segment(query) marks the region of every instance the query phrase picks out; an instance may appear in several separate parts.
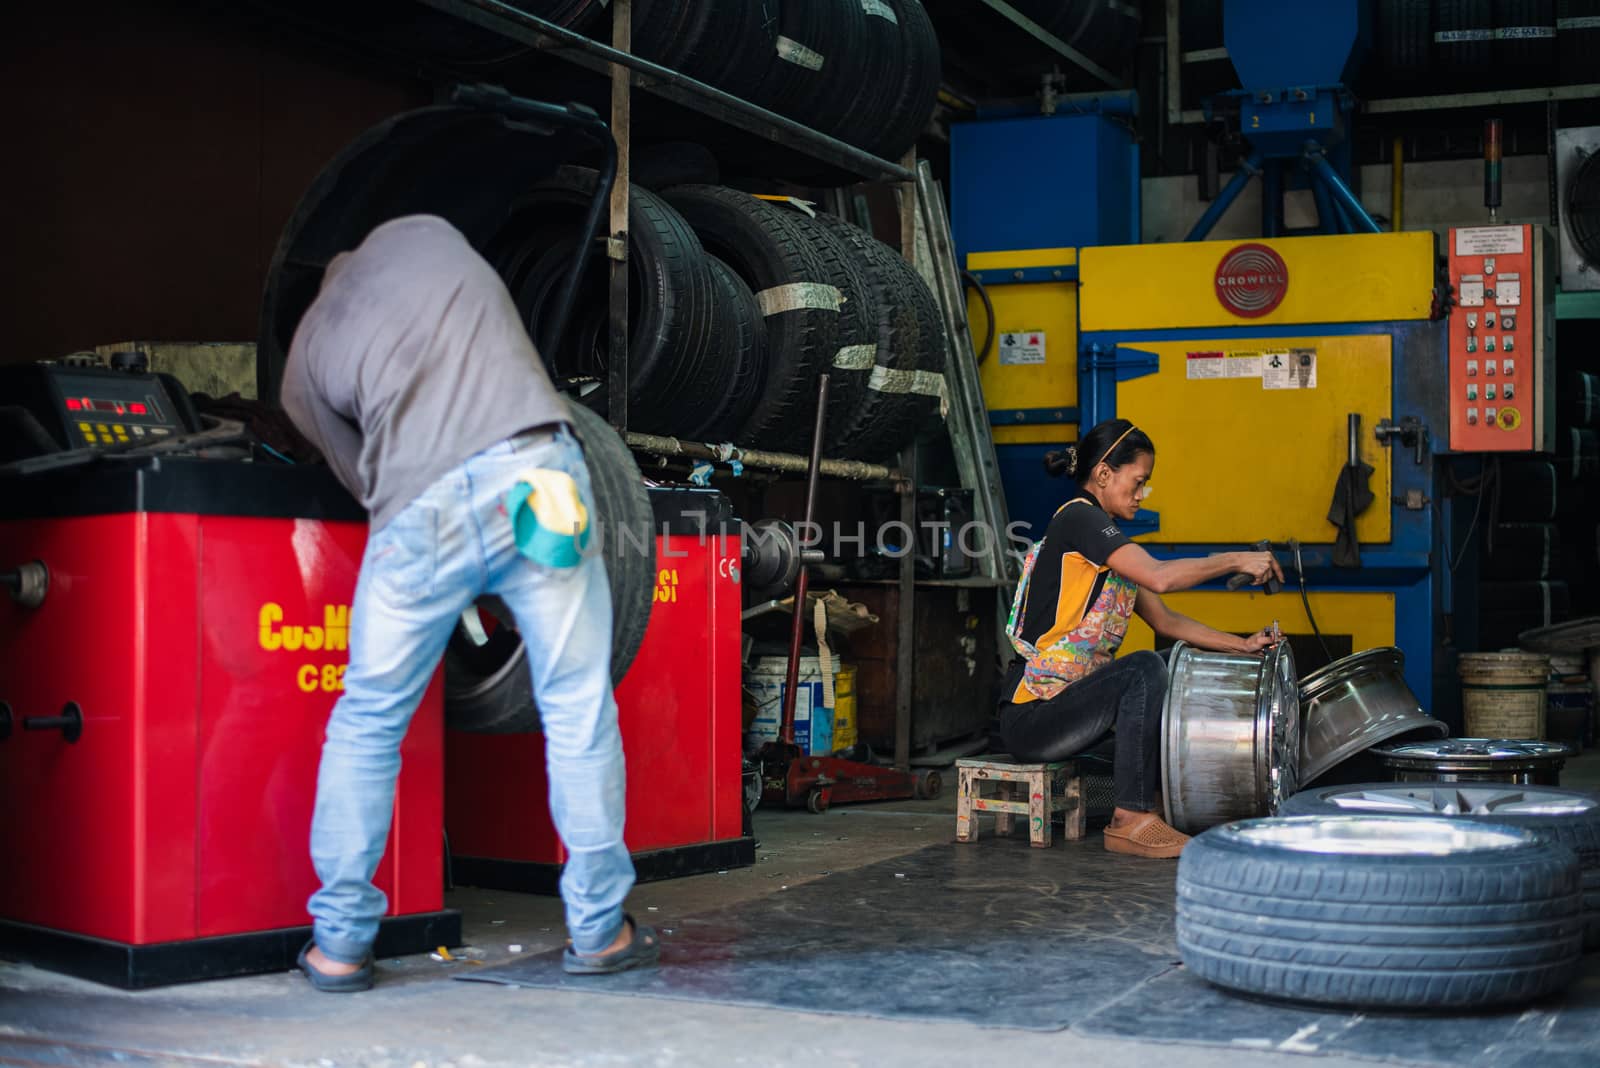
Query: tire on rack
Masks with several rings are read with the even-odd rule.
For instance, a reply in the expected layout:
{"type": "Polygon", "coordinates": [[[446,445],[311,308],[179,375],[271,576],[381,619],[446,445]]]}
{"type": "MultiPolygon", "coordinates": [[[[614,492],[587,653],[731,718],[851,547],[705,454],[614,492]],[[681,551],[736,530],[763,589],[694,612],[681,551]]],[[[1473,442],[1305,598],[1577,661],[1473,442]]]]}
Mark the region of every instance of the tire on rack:
{"type": "Polygon", "coordinates": [[[875,150],[896,114],[895,109],[902,95],[903,81],[912,73],[905,55],[905,39],[896,7],[885,0],[859,0],[863,15],[859,43],[852,51],[853,65],[858,69],[872,73],[863,83],[856,83],[857,95],[837,124],[835,134],[839,139],[870,152],[875,150]]]}
{"type": "Polygon", "coordinates": [[[1600,800],[1585,792],[1541,786],[1527,786],[1504,783],[1444,782],[1384,782],[1304,790],[1288,799],[1280,809],[1280,815],[1381,814],[1448,817],[1457,820],[1513,826],[1530,832],[1542,841],[1569,848],[1578,858],[1583,902],[1584,948],[1591,951],[1600,949],[1600,800]]]}
{"type": "Polygon", "coordinates": [[[742,99],[754,99],[767,71],[777,60],[776,51],[779,28],[778,0],[705,0],[713,12],[707,34],[707,46],[689,60],[684,73],[742,99]]]}
{"type": "Polygon", "coordinates": [[[861,45],[866,17],[858,0],[812,0],[805,2],[792,1],[779,3],[779,33],[765,75],[753,93],[754,102],[835,137],[856,105],[861,82],[845,74],[854,65],[849,61],[861,45]]]}
{"type": "MultiPolygon", "coordinates": [[[[787,210],[788,219],[810,243],[813,251],[821,260],[825,277],[833,279],[841,292],[836,350],[824,369],[830,376],[826,434],[830,442],[838,441],[833,431],[854,416],[867,392],[868,380],[874,366],[879,313],[877,291],[868,281],[863,260],[820,216],[810,216],[798,210],[787,210]]],[[[808,415],[814,419],[815,409],[808,406],[808,415]]]]}
{"type": "Polygon", "coordinates": [[[1514,828],[1399,816],[1304,816],[1234,822],[1211,829],[1190,842],[1180,857],[1177,881],[1177,943],[1185,966],[1207,982],[1246,994],[1301,1002],[1407,1010],[1472,1008],[1529,1001],[1561,989],[1575,978],[1583,954],[1578,861],[1571,851],[1514,828]]]}
{"type": "Polygon", "coordinates": [[[845,415],[843,421],[831,423],[832,450],[842,458],[875,460],[887,456],[912,439],[929,406],[924,396],[907,391],[886,390],[881,387],[913,377],[922,359],[922,337],[925,327],[915,286],[917,277],[898,253],[863,230],[833,215],[819,215],[817,220],[859,257],[869,287],[874,291],[877,317],[872,366],[855,410],[845,415]]]}
{"type": "MultiPolygon", "coordinates": [[[[612,604],[611,680],[614,684],[622,679],[637,653],[649,620],[654,595],[655,553],[650,500],[640,470],[622,439],[598,414],[568,400],[572,428],[583,448],[593,491],[593,519],[606,569],[612,604]]],[[[475,733],[527,733],[541,730],[524,647],[504,606],[495,598],[488,598],[482,611],[492,616],[493,629],[481,643],[459,623],[445,651],[445,718],[448,728],[475,733]]]]}
{"type": "Polygon", "coordinates": [[[869,383],[869,392],[896,397],[898,401],[886,407],[881,416],[862,416],[857,420],[858,432],[846,445],[841,445],[844,457],[871,460],[885,459],[916,439],[920,431],[939,415],[946,356],[946,337],[940,304],[918,271],[891,247],[869,238],[874,261],[886,275],[895,278],[916,327],[897,340],[890,356],[893,364],[876,367],[869,383]]]}
{"type": "MultiPolygon", "coordinates": [[[[718,359],[714,284],[703,248],[690,226],[657,195],[636,186],[630,188],[628,265],[630,274],[629,389],[630,426],[649,433],[680,434],[704,418],[711,399],[733,370],[718,359]]],[[[536,342],[540,341],[575,250],[572,217],[590,197],[598,175],[588,168],[564,166],[517,204],[489,256],[505,280],[536,342]]],[[[565,335],[544,358],[554,378],[561,382],[606,377],[606,326],[609,289],[604,260],[595,249],[587,264],[565,335]]],[[[588,394],[593,406],[603,411],[607,393],[602,387],[588,394]]]]}
{"type": "Polygon", "coordinates": [[[768,344],[766,326],[750,287],[719,259],[706,254],[718,287],[719,337],[721,344],[731,347],[736,356],[727,358],[730,365],[736,366],[717,403],[705,420],[688,433],[691,438],[708,441],[731,441],[751,414],[764,388],[768,361],[768,344]]]}
{"type": "Polygon", "coordinates": [[[896,92],[882,120],[878,136],[871,141],[870,150],[885,160],[898,161],[914,146],[933,113],[942,77],[940,47],[933,24],[920,0],[888,0],[897,15],[900,38],[900,65],[896,92]]]}
{"type": "Polygon", "coordinates": [[[760,397],[734,438],[741,444],[782,450],[803,445],[811,437],[804,413],[814,410],[813,400],[818,375],[832,360],[839,344],[838,280],[829,277],[810,243],[784,212],[748,194],[721,187],[691,185],[665,191],[665,200],[686,219],[709,254],[723,261],[753,292],[762,311],[768,338],[768,365],[760,397]]]}

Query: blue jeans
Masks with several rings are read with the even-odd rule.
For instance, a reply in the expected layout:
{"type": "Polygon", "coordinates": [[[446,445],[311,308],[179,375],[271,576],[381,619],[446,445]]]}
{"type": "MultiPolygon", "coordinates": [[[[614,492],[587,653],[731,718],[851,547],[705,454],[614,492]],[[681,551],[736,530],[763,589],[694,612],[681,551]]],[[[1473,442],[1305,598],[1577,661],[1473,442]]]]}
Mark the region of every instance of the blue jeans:
{"type": "Polygon", "coordinates": [[[519,554],[502,500],[521,472],[534,468],[558,469],[572,476],[592,511],[593,496],[581,449],[567,428],[550,435],[525,435],[495,445],[452,469],[369,537],[353,601],[345,689],[330,717],[322,754],[311,834],[311,855],[322,886],[308,901],[317,944],[330,959],[353,964],[365,960],[388,902],[372,881],[390,829],[403,736],[461,615],[482,594],[498,594],[514,615],[524,642],[546,741],[551,816],[569,855],[560,883],[570,937],[578,953],[598,953],[614,940],[622,928],[622,903],[635,878],[624,841],[624,765],[610,675],[612,608],[603,560],[592,554],[571,569],[548,569],[519,554]]]}

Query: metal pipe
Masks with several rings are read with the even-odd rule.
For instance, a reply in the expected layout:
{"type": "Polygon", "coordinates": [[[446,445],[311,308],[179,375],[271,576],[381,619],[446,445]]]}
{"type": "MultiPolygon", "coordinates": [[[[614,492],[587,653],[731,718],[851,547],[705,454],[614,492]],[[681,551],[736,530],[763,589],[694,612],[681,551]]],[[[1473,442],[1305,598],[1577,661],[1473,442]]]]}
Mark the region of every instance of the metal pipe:
{"type": "Polygon", "coordinates": [[[1273,238],[1281,235],[1283,186],[1281,164],[1273,159],[1264,162],[1262,172],[1262,232],[1264,237],[1273,238]]]}
{"type": "Polygon", "coordinates": [[[1359,438],[1361,417],[1359,413],[1352,412],[1347,415],[1347,433],[1348,437],[1347,448],[1348,453],[1347,460],[1349,466],[1353,468],[1359,463],[1359,438]]]}
{"type": "Polygon", "coordinates": [[[1397,134],[1392,138],[1391,185],[1391,231],[1400,232],[1403,228],[1404,176],[1404,135],[1397,134]]]}
{"type": "Polygon", "coordinates": [[[1327,184],[1328,190],[1336,202],[1344,211],[1357,232],[1376,233],[1381,231],[1350,189],[1333,169],[1320,150],[1309,150],[1305,155],[1316,176],[1327,184]]]}
{"type": "Polygon", "coordinates": [[[905,181],[913,179],[905,169],[846,143],[660,65],[617,50],[499,0],[419,0],[427,6],[489,30],[508,39],[537,48],[552,48],[565,60],[603,74],[611,63],[631,69],[633,85],[660,97],[694,109],[777,144],[793,144],[821,160],[869,179],[905,181]]]}
{"type": "MultiPolygon", "coordinates": [[[[726,463],[737,459],[744,467],[791,473],[807,473],[809,469],[807,457],[796,454],[715,445],[629,431],[624,436],[625,443],[633,450],[654,455],[726,463]]],[[[822,459],[819,469],[824,476],[861,481],[888,481],[900,478],[898,470],[882,465],[857,461],[822,459]]]]}
{"type": "Polygon", "coordinates": [[[1222,189],[1185,238],[1186,242],[1204,240],[1214,226],[1232,205],[1252,177],[1259,172],[1264,158],[1258,149],[1245,160],[1228,184],[1222,189]]]}
{"type": "MultiPolygon", "coordinates": [[[[629,222],[630,202],[631,76],[623,66],[613,63],[610,67],[611,89],[611,125],[616,143],[614,164],[618,177],[610,191],[608,239],[606,245],[608,270],[607,383],[609,422],[619,431],[625,431],[628,424],[629,362],[629,222]]],[[[613,45],[619,52],[631,53],[633,0],[617,0],[613,10],[613,45]]],[[[585,236],[585,256],[594,233],[591,229],[585,236]]],[[[567,284],[571,286],[576,280],[569,277],[567,284]]]]}
{"type": "Polygon", "coordinates": [[[1312,174],[1309,183],[1317,209],[1320,231],[1329,234],[1337,234],[1343,231],[1341,218],[1330,194],[1321,182],[1312,174]]]}
{"type": "MultiPolygon", "coordinates": [[[[787,746],[794,746],[794,714],[797,694],[799,666],[807,616],[805,608],[809,583],[808,570],[802,557],[799,567],[795,590],[795,609],[791,628],[790,645],[782,707],[781,740],[787,746]]],[[[825,373],[818,378],[817,408],[807,481],[804,529],[813,530],[817,490],[820,473],[822,447],[826,422],[826,411],[829,388],[829,375],[825,373]]]]}
{"type": "Polygon", "coordinates": [[[1182,122],[1181,105],[1181,57],[1179,0],[1166,0],[1165,7],[1166,34],[1165,55],[1166,75],[1165,84],[1167,125],[1178,125],[1182,122]]]}
{"type": "Polygon", "coordinates": [[[908,532],[909,541],[899,562],[896,608],[896,700],[895,704],[894,765],[898,770],[909,772],[915,676],[915,621],[916,599],[915,570],[916,540],[916,445],[906,446],[900,455],[900,464],[907,477],[900,487],[900,520],[908,532]]]}
{"type": "Polygon", "coordinates": [[[981,2],[1051,50],[1106,84],[1116,88],[1122,88],[1121,80],[1046,30],[1004,0],[981,0],[981,2]]]}

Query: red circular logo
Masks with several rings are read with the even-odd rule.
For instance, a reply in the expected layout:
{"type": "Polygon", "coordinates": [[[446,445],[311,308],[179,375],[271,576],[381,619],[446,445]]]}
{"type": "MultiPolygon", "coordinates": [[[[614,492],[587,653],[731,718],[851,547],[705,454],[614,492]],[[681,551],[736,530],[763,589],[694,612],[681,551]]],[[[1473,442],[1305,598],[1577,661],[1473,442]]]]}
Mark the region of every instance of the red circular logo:
{"type": "Polygon", "coordinates": [[[1224,307],[1238,316],[1252,318],[1264,316],[1279,306],[1287,291],[1288,279],[1287,266],[1276,251],[1262,244],[1248,243],[1235,247],[1226,254],[1217,267],[1214,282],[1217,298],[1224,307]]]}

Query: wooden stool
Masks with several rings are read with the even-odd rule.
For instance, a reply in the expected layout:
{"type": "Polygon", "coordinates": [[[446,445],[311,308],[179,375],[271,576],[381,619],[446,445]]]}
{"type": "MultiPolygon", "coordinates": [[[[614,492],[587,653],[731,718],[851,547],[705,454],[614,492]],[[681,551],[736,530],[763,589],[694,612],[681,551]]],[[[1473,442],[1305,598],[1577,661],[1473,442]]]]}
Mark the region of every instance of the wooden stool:
{"type": "Polygon", "coordinates": [[[957,842],[975,842],[979,836],[978,812],[996,812],[996,832],[1003,837],[1011,834],[1013,815],[1022,815],[1029,819],[1030,845],[1041,849],[1052,845],[1052,815],[1058,812],[1065,813],[1065,839],[1074,841],[1084,837],[1086,812],[1076,760],[1028,764],[1020,763],[1008,755],[996,754],[983,758],[958,759],[957,842]],[[997,796],[984,796],[983,784],[992,783],[997,787],[997,796]],[[1026,801],[1015,799],[1019,783],[1027,789],[1026,801]]]}

